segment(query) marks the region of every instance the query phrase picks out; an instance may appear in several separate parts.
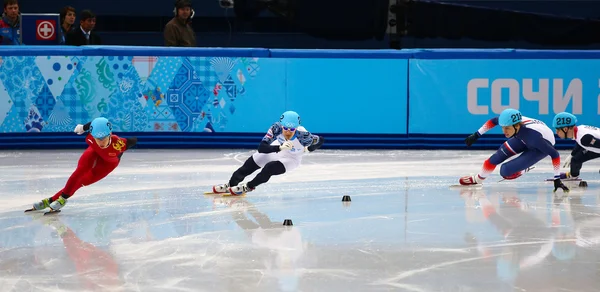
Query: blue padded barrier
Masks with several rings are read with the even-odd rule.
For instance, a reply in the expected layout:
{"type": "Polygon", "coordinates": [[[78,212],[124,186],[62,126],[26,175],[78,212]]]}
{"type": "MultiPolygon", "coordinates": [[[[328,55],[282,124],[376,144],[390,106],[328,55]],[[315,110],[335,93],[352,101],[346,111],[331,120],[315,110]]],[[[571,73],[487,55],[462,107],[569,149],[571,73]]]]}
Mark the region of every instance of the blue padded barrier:
{"type": "MultiPolygon", "coordinates": [[[[290,109],[300,112],[305,127],[315,134],[323,134],[327,139],[325,149],[466,149],[463,139],[508,105],[519,108],[527,116],[540,119],[550,125],[553,113],[565,110],[575,112],[582,123],[597,125],[600,89],[598,71],[600,51],[560,51],[503,49],[491,50],[468,49],[358,50],[291,50],[256,48],[188,48],[101,46],[74,47],[64,46],[4,46],[0,51],[0,149],[83,148],[83,137],[71,133],[74,126],[101,115],[110,119],[119,135],[140,137],[139,148],[256,148],[264,133],[283,111],[290,109]]],[[[469,149],[496,149],[505,139],[496,127],[469,149]]],[[[557,139],[557,149],[570,149],[574,142],[557,139]]]]}

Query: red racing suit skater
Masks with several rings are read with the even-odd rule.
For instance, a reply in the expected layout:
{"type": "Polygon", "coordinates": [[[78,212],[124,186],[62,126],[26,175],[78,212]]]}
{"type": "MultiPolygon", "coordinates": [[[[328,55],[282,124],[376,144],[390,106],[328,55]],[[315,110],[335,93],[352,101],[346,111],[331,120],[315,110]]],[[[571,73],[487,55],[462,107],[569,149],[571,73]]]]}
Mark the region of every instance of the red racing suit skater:
{"type": "Polygon", "coordinates": [[[80,158],[77,167],[73,173],[69,178],[64,188],[59,191],[51,198],[50,203],[58,199],[61,195],[66,199],[72,196],[81,187],[90,185],[104,178],[117,167],[124,152],[137,143],[137,138],[122,138],[113,134],[110,135],[110,144],[104,149],[100,148],[90,133],[86,138],[86,143],[89,145],[80,158]]]}

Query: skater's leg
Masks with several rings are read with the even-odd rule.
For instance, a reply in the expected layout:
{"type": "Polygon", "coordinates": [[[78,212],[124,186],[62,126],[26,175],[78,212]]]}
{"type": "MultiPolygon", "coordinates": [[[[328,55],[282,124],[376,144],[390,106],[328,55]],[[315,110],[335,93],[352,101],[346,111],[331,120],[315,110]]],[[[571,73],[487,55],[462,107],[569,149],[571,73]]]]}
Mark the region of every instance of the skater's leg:
{"type": "Polygon", "coordinates": [[[548,155],[536,150],[527,150],[518,157],[502,165],[500,169],[500,174],[503,178],[508,179],[515,179],[521,176],[524,172],[526,170],[547,156],[548,155]]]}
{"type": "Polygon", "coordinates": [[[58,199],[61,195],[65,198],[68,198],[74,194],[81,186],[82,180],[87,173],[90,172],[100,158],[97,155],[91,147],[88,147],[84,152],[80,158],[76,169],[71,175],[67,181],[65,187],[54,195],[50,200],[50,203],[58,199]]]}
{"type": "Polygon", "coordinates": [[[95,183],[104,178],[114,170],[119,164],[119,162],[109,162],[99,159],[96,164],[91,171],[86,174],[81,181],[81,187],[90,185],[95,183]]]}
{"type": "Polygon", "coordinates": [[[590,151],[584,150],[578,152],[572,157],[571,161],[569,177],[577,177],[580,175],[580,171],[582,167],[584,162],[600,157],[599,153],[592,152],[590,151]]]}
{"type": "Polygon", "coordinates": [[[527,149],[525,144],[521,140],[514,138],[510,138],[500,146],[498,150],[489,158],[484,161],[481,171],[477,175],[473,176],[467,176],[463,177],[459,180],[460,184],[465,185],[469,185],[481,183],[486,177],[493,172],[496,166],[500,164],[509,158],[521,153],[527,149]]]}
{"type": "Polygon", "coordinates": [[[249,192],[253,190],[258,186],[262,184],[267,182],[273,175],[280,175],[284,173],[288,172],[294,169],[299,166],[300,161],[293,159],[284,157],[279,160],[270,161],[263,166],[262,169],[257,176],[246,184],[241,184],[230,188],[229,190],[232,195],[241,195],[245,193],[249,192]]]}
{"type": "Polygon", "coordinates": [[[90,185],[104,178],[110,173],[118,166],[119,162],[108,162],[101,159],[97,158],[92,166],[92,168],[85,173],[81,178],[77,180],[77,184],[70,186],[64,187],[62,194],[57,197],[59,198],[53,198],[53,202],[50,203],[49,207],[54,210],[58,210],[64,206],[69,198],[80,188],[84,186],[90,185]]]}
{"type": "Polygon", "coordinates": [[[257,175],[254,179],[247,183],[248,188],[253,189],[262,184],[267,182],[271,176],[276,175],[280,175],[286,172],[286,169],[284,165],[281,161],[272,161],[267,163],[257,175]]]}
{"type": "Polygon", "coordinates": [[[254,159],[254,155],[253,155],[246,160],[244,164],[233,173],[229,181],[229,186],[235,186],[237,185],[244,180],[245,177],[251,174],[260,168],[257,164],[254,159]]]}
{"type": "Polygon", "coordinates": [[[95,162],[98,157],[90,146],[83,153],[79,159],[77,167],[68,179],[66,184],[64,188],[59,191],[53,196],[42,200],[33,204],[33,209],[38,210],[42,210],[50,206],[53,202],[58,201],[60,197],[64,195],[64,198],[60,200],[63,206],[65,202],[65,199],[69,197],[79,188],[81,180],[86,173],[92,168],[95,162]]]}

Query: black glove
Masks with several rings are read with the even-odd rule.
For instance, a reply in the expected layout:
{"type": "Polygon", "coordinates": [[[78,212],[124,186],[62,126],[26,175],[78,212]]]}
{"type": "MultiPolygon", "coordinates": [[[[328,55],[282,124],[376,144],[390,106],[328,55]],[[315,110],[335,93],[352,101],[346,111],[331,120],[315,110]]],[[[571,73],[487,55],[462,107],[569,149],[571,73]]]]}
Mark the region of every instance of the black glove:
{"type": "Polygon", "coordinates": [[[567,188],[558,177],[554,181],[554,192],[556,192],[560,187],[563,191],[564,192],[569,192],[568,186],[567,188]]]}
{"type": "Polygon", "coordinates": [[[481,135],[480,136],[479,132],[476,132],[472,134],[465,139],[465,143],[467,146],[471,146],[481,135]]]}

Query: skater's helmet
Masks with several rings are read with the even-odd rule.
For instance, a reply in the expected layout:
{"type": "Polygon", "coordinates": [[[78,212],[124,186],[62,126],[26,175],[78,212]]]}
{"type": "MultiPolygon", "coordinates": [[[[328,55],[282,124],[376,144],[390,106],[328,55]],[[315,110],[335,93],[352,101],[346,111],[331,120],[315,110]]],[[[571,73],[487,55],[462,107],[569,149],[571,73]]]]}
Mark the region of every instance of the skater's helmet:
{"type": "Polygon", "coordinates": [[[300,124],[301,122],[300,117],[296,112],[292,111],[286,111],[281,115],[280,120],[281,125],[288,128],[297,128],[300,124]]]}
{"type": "Polygon", "coordinates": [[[498,119],[498,121],[499,125],[503,127],[510,126],[520,123],[522,120],[522,116],[520,112],[518,110],[509,108],[502,111],[498,119]]]}
{"type": "Polygon", "coordinates": [[[102,139],[110,135],[112,131],[112,126],[110,122],[105,118],[103,117],[98,117],[91,122],[91,126],[90,127],[91,133],[94,138],[102,139]]]}
{"type": "Polygon", "coordinates": [[[553,120],[553,128],[557,129],[559,128],[575,126],[577,122],[577,118],[572,114],[567,112],[562,112],[555,115],[555,116],[553,120]]]}

